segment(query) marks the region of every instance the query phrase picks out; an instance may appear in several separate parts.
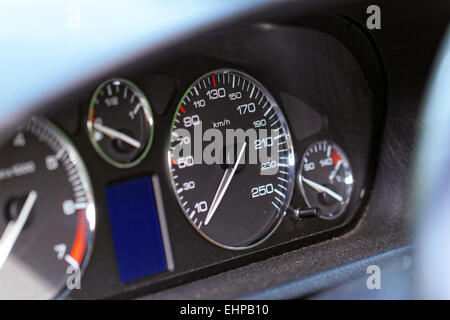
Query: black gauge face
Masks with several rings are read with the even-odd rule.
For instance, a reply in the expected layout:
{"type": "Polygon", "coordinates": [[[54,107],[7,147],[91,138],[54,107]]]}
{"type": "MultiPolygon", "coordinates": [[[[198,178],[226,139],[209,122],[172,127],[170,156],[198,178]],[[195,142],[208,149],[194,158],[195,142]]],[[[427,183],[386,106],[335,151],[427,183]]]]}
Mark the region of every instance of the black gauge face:
{"type": "Polygon", "coordinates": [[[3,147],[0,164],[0,299],[43,299],[54,298],[70,289],[74,289],[81,285],[80,274],[88,258],[95,224],[95,210],[90,182],[82,162],[76,150],[64,135],[52,125],[44,120],[33,118],[20,129],[9,143],[3,147]]]}
{"type": "Polygon", "coordinates": [[[351,168],[348,160],[345,154],[336,144],[326,141],[322,141],[311,144],[307,149],[302,158],[299,179],[302,193],[308,205],[319,209],[321,218],[332,219],[337,217],[343,213],[349,201],[354,181],[351,168]]]}
{"type": "Polygon", "coordinates": [[[140,163],[149,151],[151,145],[153,134],[153,118],[151,108],[147,99],[144,95],[135,85],[128,81],[123,79],[112,79],[101,84],[95,92],[92,98],[89,111],[89,117],[87,123],[90,139],[95,149],[106,161],[115,166],[121,168],[128,168],[140,163]]]}
{"type": "Polygon", "coordinates": [[[201,77],[191,85],[180,102],[176,111],[171,131],[171,141],[169,155],[169,164],[173,187],[179,203],[185,215],[197,231],[207,239],[217,245],[230,249],[242,249],[258,244],[272,232],[280,221],[291,198],[294,176],[294,159],[291,137],[283,115],[275,100],[261,84],[251,77],[241,72],[233,70],[216,70],[201,77]],[[179,150],[183,148],[192,152],[183,154],[179,150]],[[243,137],[242,132],[247,132],[249,136],[243,137]]]}

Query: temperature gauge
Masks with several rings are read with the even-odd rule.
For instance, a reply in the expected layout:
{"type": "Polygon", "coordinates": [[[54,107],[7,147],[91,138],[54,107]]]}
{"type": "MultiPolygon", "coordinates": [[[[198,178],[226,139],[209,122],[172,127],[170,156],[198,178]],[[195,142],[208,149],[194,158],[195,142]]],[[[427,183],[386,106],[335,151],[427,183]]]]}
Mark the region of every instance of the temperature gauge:
{"type": "Polygon", "coordinates": [[[121,79],[112,79],[101,84],[97,89],[92,97],[87,124],[90,139],[95,149],[101,157],[114,166],[121,168],[128,168],[134,166],[143,160],[150,148],[153,136],[153,118],[150,105],[146,97],[134,84],[127,80],[121,79]]]}
{"type": "Polygon", "coordinates": [[[350,199],[351,194],[354,181],[351,168],[348,159],[344,153],[337,145],[332,142],[326,141],[322,141],[311,144],[307,149],[302,158],[299,178],[300,188],[306,202],[309,206],[319,209],[320,217],[327,219],[332,219],[337,217],[343,213],[350,199]]]}

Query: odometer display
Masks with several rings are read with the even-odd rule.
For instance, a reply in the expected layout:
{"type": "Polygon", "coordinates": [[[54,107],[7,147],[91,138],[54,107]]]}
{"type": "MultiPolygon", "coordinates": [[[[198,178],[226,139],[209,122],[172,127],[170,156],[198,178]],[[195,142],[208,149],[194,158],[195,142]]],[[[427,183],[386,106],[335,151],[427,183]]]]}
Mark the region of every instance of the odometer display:
{"type": "Polygon", "coordinates": [[[181,99],[175,114],[171,130],[171,140],[169,152],[169,166],[174,192],[185,215],[197,231],[207,239],[217,245],[231,249],[241,249],[256,245],[266,238],[280,222],[290,200],[292,192],[294,176],[294,158],[291,137],[284,117],[275,100],[261,84],[248,75],[239,71],[222,69],[213,71],[201,77],[192,84],[181,99]],[[231,133],[240,131],[250,133],[242,139],[230,139],[231,133]],[[192,150],[192,154],[180,154],[179,149],[183,147],[192,150]],[[216,161],[204,157],[214,146],[216,151],[211,153],[216,161]],[[268,157],[250,157],[264,150],[268,157]],[[199,140],[199,132],[202,136],[199,140]]]}

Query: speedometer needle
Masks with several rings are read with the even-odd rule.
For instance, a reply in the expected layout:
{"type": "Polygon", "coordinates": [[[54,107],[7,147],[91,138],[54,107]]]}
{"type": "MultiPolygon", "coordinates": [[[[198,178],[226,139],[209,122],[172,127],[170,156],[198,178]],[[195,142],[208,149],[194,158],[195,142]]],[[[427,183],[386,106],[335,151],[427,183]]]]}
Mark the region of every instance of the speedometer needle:
{"type": "Polygon", "coordinates": [[[330,189],[326,187],[308,179],[302,176],[301,177],[302,181],[309,185],[311,187],[318,192],[324,192],[326,193],[337,200],[337,201],[341,202],[343,201],[343,197],[330,189]]]}
{"type": "Polygon", "coordinates": [[[209,210],[206,217],[204,225],[208,225],[209,222],[213,216],[225,193],[233,177],[241,159],[244,152],[246,146],[246,142],[244,142],[240,150],[237,158],[232,168],[227,168],[223,176],[215,195],[212,202],[209,210]]]}
{"type": "Polygon", "coordinates": [[[22,208],[16,220],[11,220],[7,225],[0,240],[0,269],[1,269],[8,256],[17,240],[27,220],[36,200],[37,196],[37,191],[32,190],[28,195],[22,208]]]}
{"type": "Polygon", "coordinates": [[[123,133],[119,131],[103,125],[99,123],[95,122],[93,124],[95,130],[99,131],[100,132],[113,139],[118,139],[138,149],[141,147],[141,143],[138,141],[123,133]]]}

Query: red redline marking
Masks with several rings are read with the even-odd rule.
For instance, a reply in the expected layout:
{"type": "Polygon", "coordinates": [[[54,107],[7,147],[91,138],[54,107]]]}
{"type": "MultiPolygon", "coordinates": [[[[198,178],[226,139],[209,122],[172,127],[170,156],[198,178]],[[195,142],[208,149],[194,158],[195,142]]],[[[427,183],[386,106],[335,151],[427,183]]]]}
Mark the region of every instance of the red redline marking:
{"type": "Polygon", "coordinates": [[[86,249],[87,243],[87,227],[85,217],[85,211],[80,211],[77,218],[78,222],[74,242],[71,251],[70,255],[73,259],[77,261],[80,266],[82,264],[86,249]]]}
{"type": "Polygon", "coordinates": [[[335,165],[336,165],[339,160],[340,160],[340,156],[336,153],[338,152],[332,151],[331,156],[335,165]]]}
{"type": "Polygon", "coordinates": [[[90,120],[92,122],[94,122],[95,109],[93,109],[95,108],[91,109],[90,120]]]}
{"type": "Polygon", "coordinates": [[[212,75],[213,85],[215,87],[216,87],[216,83],[214,75],[212,75]]]}
{"type": "Polygon", "coordinates": [[[180,104],[180,107],[179,107],[182,112],[185,113],[186,113],[186,111],[180,104]]]}

